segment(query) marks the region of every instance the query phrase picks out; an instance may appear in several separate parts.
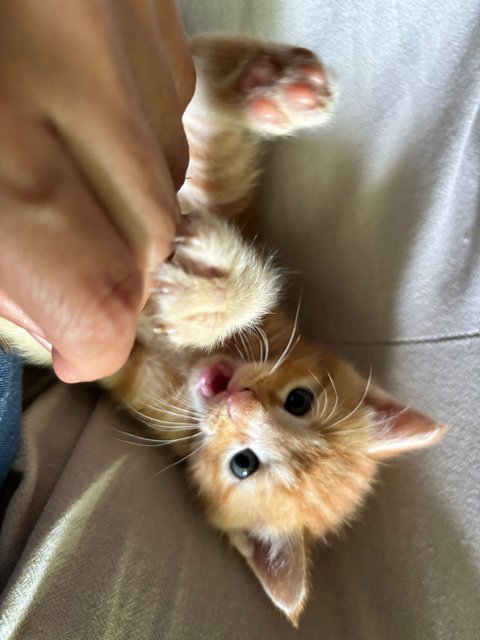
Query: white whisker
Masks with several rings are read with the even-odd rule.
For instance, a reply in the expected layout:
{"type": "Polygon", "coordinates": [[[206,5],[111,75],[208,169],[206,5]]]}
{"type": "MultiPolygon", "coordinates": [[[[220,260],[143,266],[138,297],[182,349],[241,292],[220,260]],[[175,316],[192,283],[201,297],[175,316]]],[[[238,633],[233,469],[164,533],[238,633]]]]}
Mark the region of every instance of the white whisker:
{"type": "Polygon", "coordinates": [[[235,339],[235,346],[238,352],[240,357],[243,362],[247,362],[248,360],[248,356],[246,352],[244,347],[243,342],[241,339],[241,333],[237,333],[235,339]]]}
{"type": "Polygon", "coordinates": [[[152,477],[152,480],[160,475],[166,471],[183,462],[195,454],[203,447],[204,443],[203,441],[198,447],[188,454],[180,459],[169,465],[168,465],[162,469],[152,477]]]}
{"type": "Polygon", "coordinates": [[[370,368],[370,371],[366,386],[363,394],[360,400],[354,408],[354,409],[341,419],[331,425],[328,425],[328,429],[335,427],[343,423],[355,414],[355,413],[362,405],[367,395],[371,381],[372,375],[372,371],[370,368]]]}
{"type": "Polygon", "coordinates": [[[232,345],[235,349],[239,357],[242,362],[245,362],[245,358],[236,342],[233,342],[232,345]]]}
{"type": "Polygon", "coordinates": [[[190,431],[196,427],[195,423],[186,424],[176,423],[169,424],[161,423],[157,424],[154,419],[149,419],[147,415],[143,421],[149,428],[150,428],[160,432],[164,431],[168,433],[178,431],[190,431]]]}
{"type": "Polygon", "coordinates": [[[251,362],[256,360],[255,359],[251,347],[251,345],[248,340],[247,337],[243,331],[239,335],[241,341],[247,357],[247,361],[251,362]]]}
{"type": "Polygon", "coordinates": [[[302,337],[299,335],[293,344],[289,340],[289,343],[280,357],[275,364],[271,369],[267,375],[269,376],[275,372],[283,363],[291,353],[294,349],[302,337]]]}
{"type": "Polygon", "coordinates": [[[335,395],[335,398],[334,405],[327,417],[325,419],[328,423],[328,421],[335,413],[338,406],[338,402],[339,398],[337,390],[334,382],[332,377],[328,371],[326,372],[335,395]]]}
{"type": "Polygon", "coordinates": [[[167,441],[168,440],[162,439],[152,438],[144,436],[140,436],[134,433],[132,433],[119,429],[111,427],[111,429],[116,432],[122,434],[122,435],[132,439],[144,442],[158,443],[167,441]]]}
{"type": "Polygon", "coordinates": [[[259,364],[262,364],[264,355],[263,349],[263,345],[261,337],[257,330],[257,326],[256,328],[255,326],[250,328],[250,331],[251,335],[255,337],[256,343],[258,346],[259,355],[257,360],[255,357],[255,361],[258,361],[259,364]]]}
{"type": "MultiPolygon", "coordinates": [[[[142,422],[150,427],[155,428],[160,430],[161,427],[166,427],[170,430],[184,430],[187,428],[191,429],[194,423],[193,420],[188,424],[177,422],[162,420],[151,415],[145,413],[136,408],[123,397],[122,400],[131,414],[142,422]]],[[[183,420],[186,420],[187,416],[181,416],[183,420]]],[[[155,407],[151,408],[155,410],[155,407]]]]}
{"type": "MultiPolygon", "coordinates": [[[[148,444],[146,443],[131,441],[118,438],[116,439],[120,442],[128,444],[135,446],[155,448],[160,447],[172,445],[179,442],[193,439],[202,435],[201,433],[196,433],[191,435],[173,439],[172,440],[154,441],[148,444]]],[[[146,440],[150,440],[147,437],[146,440]]]]}
{"type": "Polygon", "coordinates": [[[174,395],[175,400],[180,400],[182,404],[186,405],[186,406],[196,412],[196,407],[193,403],[191,399],[187,394],[187,392],[182,392],[182,388],[174,389],[171,381],[169,381],[169,385],[171,390],[174,395]]]}
{"type": "Polygon", "coordinates": [[[315,396],[314,400],[315,410],[313,417],[313,419],[317,419],[319,414],[320,408],[320,404],[318,398],[315,396]]]}
{"type": "Polygon", "coordinates": [[[184,422],[173,422],[162,420],[151,415],[142,412],[132,407],[130,409],[134,416],[149,427],[159,431],[165,430],[166,431],[180,431],[191,430],[199,422],[193,421],[188,423],[184,422]]]}
{"type": "Polygon", "coordinates": [[[173,408],[181,410],[174,411],[163,404],[161,400],[157,399],[154,399],[155,404],[145,403],[145,406],[150,409],[170,415],[185,419],[200,419],[204,416],[201,413],[188,410],[182,410],[182,408],[175,407],[173,408]]]}
{"type": "Polygon", "coordinates": [[[152,401],[155,403],[155,408],[157,404],[158,404],[165,408],[170,413],[174,412],[178,414],[179,413],[183,414],[187,416],[191,416],[200,417],[201,413],[197,409],[193,409],[186,407],[181,406],[166,402],[165,400],[151,396],[152,401]]]}
{"type": "Polygon", "coordinates": [[[243,337],[243,332],[238,333],[238,337],[241,343],[242,351],[244,354],[244,359],[245,361],[249,361],[249,358],[245,343],[243,337]]]}
{"type": "Polygon", "coordinates": [[[197,413],[197,411],[192,411],[186,407],[177,405],[170,402],[165,399],[151,393],[149,395],[150,399],[157,404],[161,404],[169,408],[169,409],[173,409],[177,411],[189,414],[193,413],[197,413]]]}
{"type": "Polygon", "coordinates": [[[265,332],[261,327],[257,327],[260,336],[262,337],[265,350],[264,349],[264,354],[262,362],[262,364],[266,364],[268,360],[269,354],[269,345],[268,338],[265,332]]]}
{"type": "Polygon", "coordinates": [[[301,302],[301,296],[300,296],[296,312],[293,326],[290,338],[283,352],[277,361],[269,371],[268,376],[269,376],[277,370],[283,362],[293,350],[300,339],[300,335],[298,336],[296,341],[293,343],[297,327],[301,302]]]}
{"type": "Polygon", "coordinates": [[[145,413],[135,408],[131,407],[131,411],[138,417],[144,420],[151,421],[153,424],[168,427],[187,427],[196,424],[197,421],[192,420],[187,422],[185,420],[186,416],[182,416],[183,422],[170,420],[170,421],[162,419],[150,414],[145,413]]]}
{"type": "MultiPolygon", "coordinates": [[[[321,388],[323,393],[323,403],[322,412],[320,415],[320,420],[322,420],[326,410],[328,401],[328,396],[327,391],[323,385],[317,377],[313,372],[314,371],[310,370],[310,375],[317,381],[321,388]]],[[[317,400],[318,406],[320,406],[320,402],[319,404],[317,400]]]]}

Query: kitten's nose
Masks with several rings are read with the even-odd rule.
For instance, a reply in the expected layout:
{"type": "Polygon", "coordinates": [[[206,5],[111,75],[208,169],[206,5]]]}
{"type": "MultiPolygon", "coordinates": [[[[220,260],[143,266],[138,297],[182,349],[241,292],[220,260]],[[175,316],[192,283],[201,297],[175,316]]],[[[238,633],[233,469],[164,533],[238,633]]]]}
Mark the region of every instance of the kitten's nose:
{"type": "Polygon", "coordinates": [[[256,399],[255,393],[250,388],[246,388],[242,389],[230,390],[227,393],[227,410],[229,415],[232,419],[241,418],[256,399]]]}

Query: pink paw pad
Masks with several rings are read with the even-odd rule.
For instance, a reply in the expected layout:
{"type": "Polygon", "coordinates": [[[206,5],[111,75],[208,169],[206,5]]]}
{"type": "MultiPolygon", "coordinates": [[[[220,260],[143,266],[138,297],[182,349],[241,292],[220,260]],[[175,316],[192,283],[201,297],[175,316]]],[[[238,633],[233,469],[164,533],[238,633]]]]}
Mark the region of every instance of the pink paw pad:
{"type": "Polygon", "coordinates": [[[267,123],[277,124],[280,125],[286,122],[286,118],[281,109],[277,105],[274,100],[267,97],[255,97],[250,100],[249,105],[250,112],[260,121],[267,123]]]}
{"type": "Polygon", "coordinates": [[[297,82],[283,86],[282,95],[285,101],[286,101],[295,109],[311,109],[317,107],[319,103],[319,99],[316,93],[309,84],[297,82]]]}
{"type": "Polygon", "coordinates": [[[238,82],[237,87],[242,93],[247,94],[252,90],[258,87],[266,87],[274,84],[278,77],[278,67],[272,62],[265,58],[259,58],[251,63],[245,68],[243,73],[238,82]]]}

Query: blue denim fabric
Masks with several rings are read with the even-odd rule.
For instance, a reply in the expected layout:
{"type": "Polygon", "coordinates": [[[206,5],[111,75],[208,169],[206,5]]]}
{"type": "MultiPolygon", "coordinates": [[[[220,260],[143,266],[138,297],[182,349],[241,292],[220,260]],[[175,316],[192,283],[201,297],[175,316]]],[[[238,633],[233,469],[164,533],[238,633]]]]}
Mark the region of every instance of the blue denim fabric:
{"type": "Polygon", "coordinates": [[[21,416],[22,381],[22,367],[20,359],[13,354],[5,353],[0,350],[0,487],[3,483],[16,453],[19,439],[21,416]]]}

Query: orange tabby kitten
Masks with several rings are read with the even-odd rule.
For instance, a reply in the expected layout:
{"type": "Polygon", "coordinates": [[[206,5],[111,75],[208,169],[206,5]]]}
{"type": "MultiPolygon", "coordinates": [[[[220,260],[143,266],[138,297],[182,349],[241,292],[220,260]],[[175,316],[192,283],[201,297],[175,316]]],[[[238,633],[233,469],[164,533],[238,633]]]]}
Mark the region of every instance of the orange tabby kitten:
{"type": "MultiPolygon", "coordinates": [[[[299,128],[325,123],[333,108],[336,92],[332,77],[310,51],[238,38],[198,37],[192,44],[199,84],[184,121],[190,144],[191,161],[185,184],[179,195],[185,215],[182,236],[177,238],[175,258],[159,267],[156,288],[141,320],[136,346],[122,371],[104,382],[122,402],[149,424],[158,438],[171,440],[176,456],[184,461],[213,525],[224,531],[246,560],[275,604],[296,624],[307,597],[307,561],[310,543],[337,528],[355,512],[370,489],[380,459],[437,442],[444,427],[399,403],[360,376],[347,362],[297,335],[297,317],[292,323],[277,306],[282,280],[270,257],[260,254],[225,218],[246,213],[259,172],[259,156],[262,138],[290,134],[299,128]]],[[[46,356],[36,347],[36,356],[25,337],[2,321],[0,331],[31,359],[44,360],[46,356]]]]}

